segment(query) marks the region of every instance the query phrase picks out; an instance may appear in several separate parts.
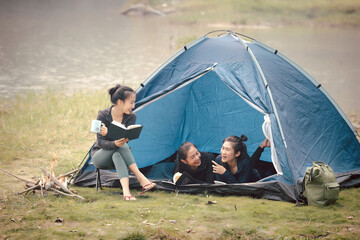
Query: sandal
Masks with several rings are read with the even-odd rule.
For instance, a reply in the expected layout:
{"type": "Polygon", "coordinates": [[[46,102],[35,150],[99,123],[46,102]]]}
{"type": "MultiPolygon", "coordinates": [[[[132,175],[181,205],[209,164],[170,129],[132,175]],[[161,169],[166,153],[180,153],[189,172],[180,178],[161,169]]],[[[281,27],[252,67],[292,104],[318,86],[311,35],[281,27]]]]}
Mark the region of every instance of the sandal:
{"type": "Polygon", "coordinates": [[[124,195],[123,200],[128,201],[136,201],[136,198],[134,196],[130,195],[129,196],[125,196],[124,195]]]}
{"type": "Polygon", "coordinates": [[[145,184],[142,188],[142,192],[139,194],[143,194],[147,192],[148,191],[152,190],[156,185],[156,183],[151,182],[147,184],[145,184]],[[146,189],[147,186],[151,186],[147,188],[146,189]]]}

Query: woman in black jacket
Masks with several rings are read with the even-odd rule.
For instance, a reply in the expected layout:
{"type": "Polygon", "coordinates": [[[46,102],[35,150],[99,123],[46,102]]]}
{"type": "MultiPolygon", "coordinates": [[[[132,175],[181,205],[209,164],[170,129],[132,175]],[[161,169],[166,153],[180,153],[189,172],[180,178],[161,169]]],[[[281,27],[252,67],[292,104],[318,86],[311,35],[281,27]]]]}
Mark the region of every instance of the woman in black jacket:
{"type": "Polygon", "coordinates": [[[197,148],[193,143],[189,142],[185,142],[178,148],[177,153],[177,157],[175,161],[174,173],[180,172],[183,176],[175,183],[178,184],[205,183],[214,183],[215,176],[212,170],[212,160],[216,159],[212,153],[204,152],[199,152],[197,148]]]}
{"type": "Polygon", "coordinates": [[[213,171],[216,175],[216,180],[227,183],[246,183],[252,181],[253,168],[252,167],[251,160],[247,152],[247,148],[245,142],[243,141],[247,141],[247,137],[243,134],[240,138],[236,136],[230,136],[223,140],[223,144],[221,150],[221,154],[216,159],[213,166],[213,171]]]}

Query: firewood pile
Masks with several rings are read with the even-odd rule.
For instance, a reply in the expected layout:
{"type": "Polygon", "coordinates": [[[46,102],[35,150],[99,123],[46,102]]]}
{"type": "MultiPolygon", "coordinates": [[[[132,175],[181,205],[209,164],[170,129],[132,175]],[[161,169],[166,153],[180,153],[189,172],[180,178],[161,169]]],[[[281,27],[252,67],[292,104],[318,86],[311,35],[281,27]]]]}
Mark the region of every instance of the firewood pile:
{"type": "Polygon", "coordinates": [[[70,197],[74,197],[82,200],[86,199],[76,194],[76,192],[68,187],[68,177],[77,172],[79,169],[73,170],[65,174],[56,177],[52,167],[51,168],[51,172],[49,172],[44,168],[39,168],[42,170],[43,174],[41,178],[35,182],[30,180],[24,179],[13,174],[4,169],[0,169],[4,172],[26,183],[25,190],[21,191],[17,193],[19,195],[23,194],[25,195],[31,193],[38,193],[43,196],[48,194],[49,192],[53,192],[54,194],[58,194],[70,197]]]}

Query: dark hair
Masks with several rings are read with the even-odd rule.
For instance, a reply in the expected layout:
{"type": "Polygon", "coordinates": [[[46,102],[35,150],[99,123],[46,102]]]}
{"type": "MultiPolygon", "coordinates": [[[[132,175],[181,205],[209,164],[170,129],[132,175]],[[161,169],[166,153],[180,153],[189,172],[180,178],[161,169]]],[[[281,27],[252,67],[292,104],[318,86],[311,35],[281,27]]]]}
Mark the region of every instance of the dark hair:
{"type": "Polygon", "coordinates": [[[131,93],[134,93],[135,95],[135,91],[131,88],[126,86],[122,86],[119,84],[116,85],[116,86],[109,89],[108,92],[110,95],[111,102],[114,104],[120,99],[120,100],[124,101],[128,98],[131,93]]]}
{"type": "Polygon", "coordinates": [[[230,136],[224,139],[223,142],[232,142],[233,144],[234,151],[236,154],[239,150],[241,153],[239,157],[240,159],[241,157],[247,155],[247,148],[245,143],[243,142],[247,141],[248,138],[244,135],[241,135],[241,137],[235,136],[230,136]]]}
{"type": "Polygon", "coordinates": [[[193,147],[197,148],[196,145],[190,142],[185,142],[178,148],[175,163],[174,173],[179,172],[184,172],[186,168],[186,164],[185,164],[180,160],[186,160],[187,156],[187,154],[190,148],[193,147]]]}
{"type": "Polygon", "coordinates": [[[178,148],[177,153],[177,157],[179,160],[184,159],[182,160],[186,160],[187,154],[189,150],[192,146],[196,148],[197,148],[194,143],[189,142],[185,142],[178,148]]]}

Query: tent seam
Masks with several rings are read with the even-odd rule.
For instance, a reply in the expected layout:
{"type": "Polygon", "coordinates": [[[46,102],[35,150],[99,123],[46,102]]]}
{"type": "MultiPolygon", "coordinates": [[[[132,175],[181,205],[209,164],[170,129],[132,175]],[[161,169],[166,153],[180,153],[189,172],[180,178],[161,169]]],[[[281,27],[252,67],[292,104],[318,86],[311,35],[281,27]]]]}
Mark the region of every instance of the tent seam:
{"type": "MultiPolygon", "coordinates": [[[[281,124],[277,111],[271,92],[269,85],[266,89],[268,92],[271,104],[272,104],[274,113],[277,120],[278,125],[282,138],[285,148],[285,150],[291,170],[293,179],[293,183],[295,187],[296,184],[296,180],[294,172],[293,164],[288,152],[285,137],[282,128],[281,124]]],[[[261,77],[263,80],[265,86],[269,84],[268,83],[264,74],[255,56],[251,50],[250,47],[248,51],[248,52],[256,66],[259,72],[261,77]]],[[[245,47],[249,47],[248,46],[241,38],[237,37],[236,38],[234,37],[236,39],[245,47]]],[[[295,188],[295,191],[297,191],[297,188],[295,188]]]]}
{"type": "MultiPolygon", "coordinates": [[[[318,82],[308,73],[297,64],[290,59],[286,56],[276,50],[275,51],[274,53],[280,57],[308,78],[320,91],[324,93],[324,94],[327,98],[333,105],[340,114],[344,120],[348,125],[355,135],[357,135],[357,131],[356,130],[344,112],[336,102],[327,91],[323,88],[319,82],[318,82]]],[[[274,49],[261,42],[255,40],[255,42],[253,42],[263,48],[272,52],[274,49]]]]}

